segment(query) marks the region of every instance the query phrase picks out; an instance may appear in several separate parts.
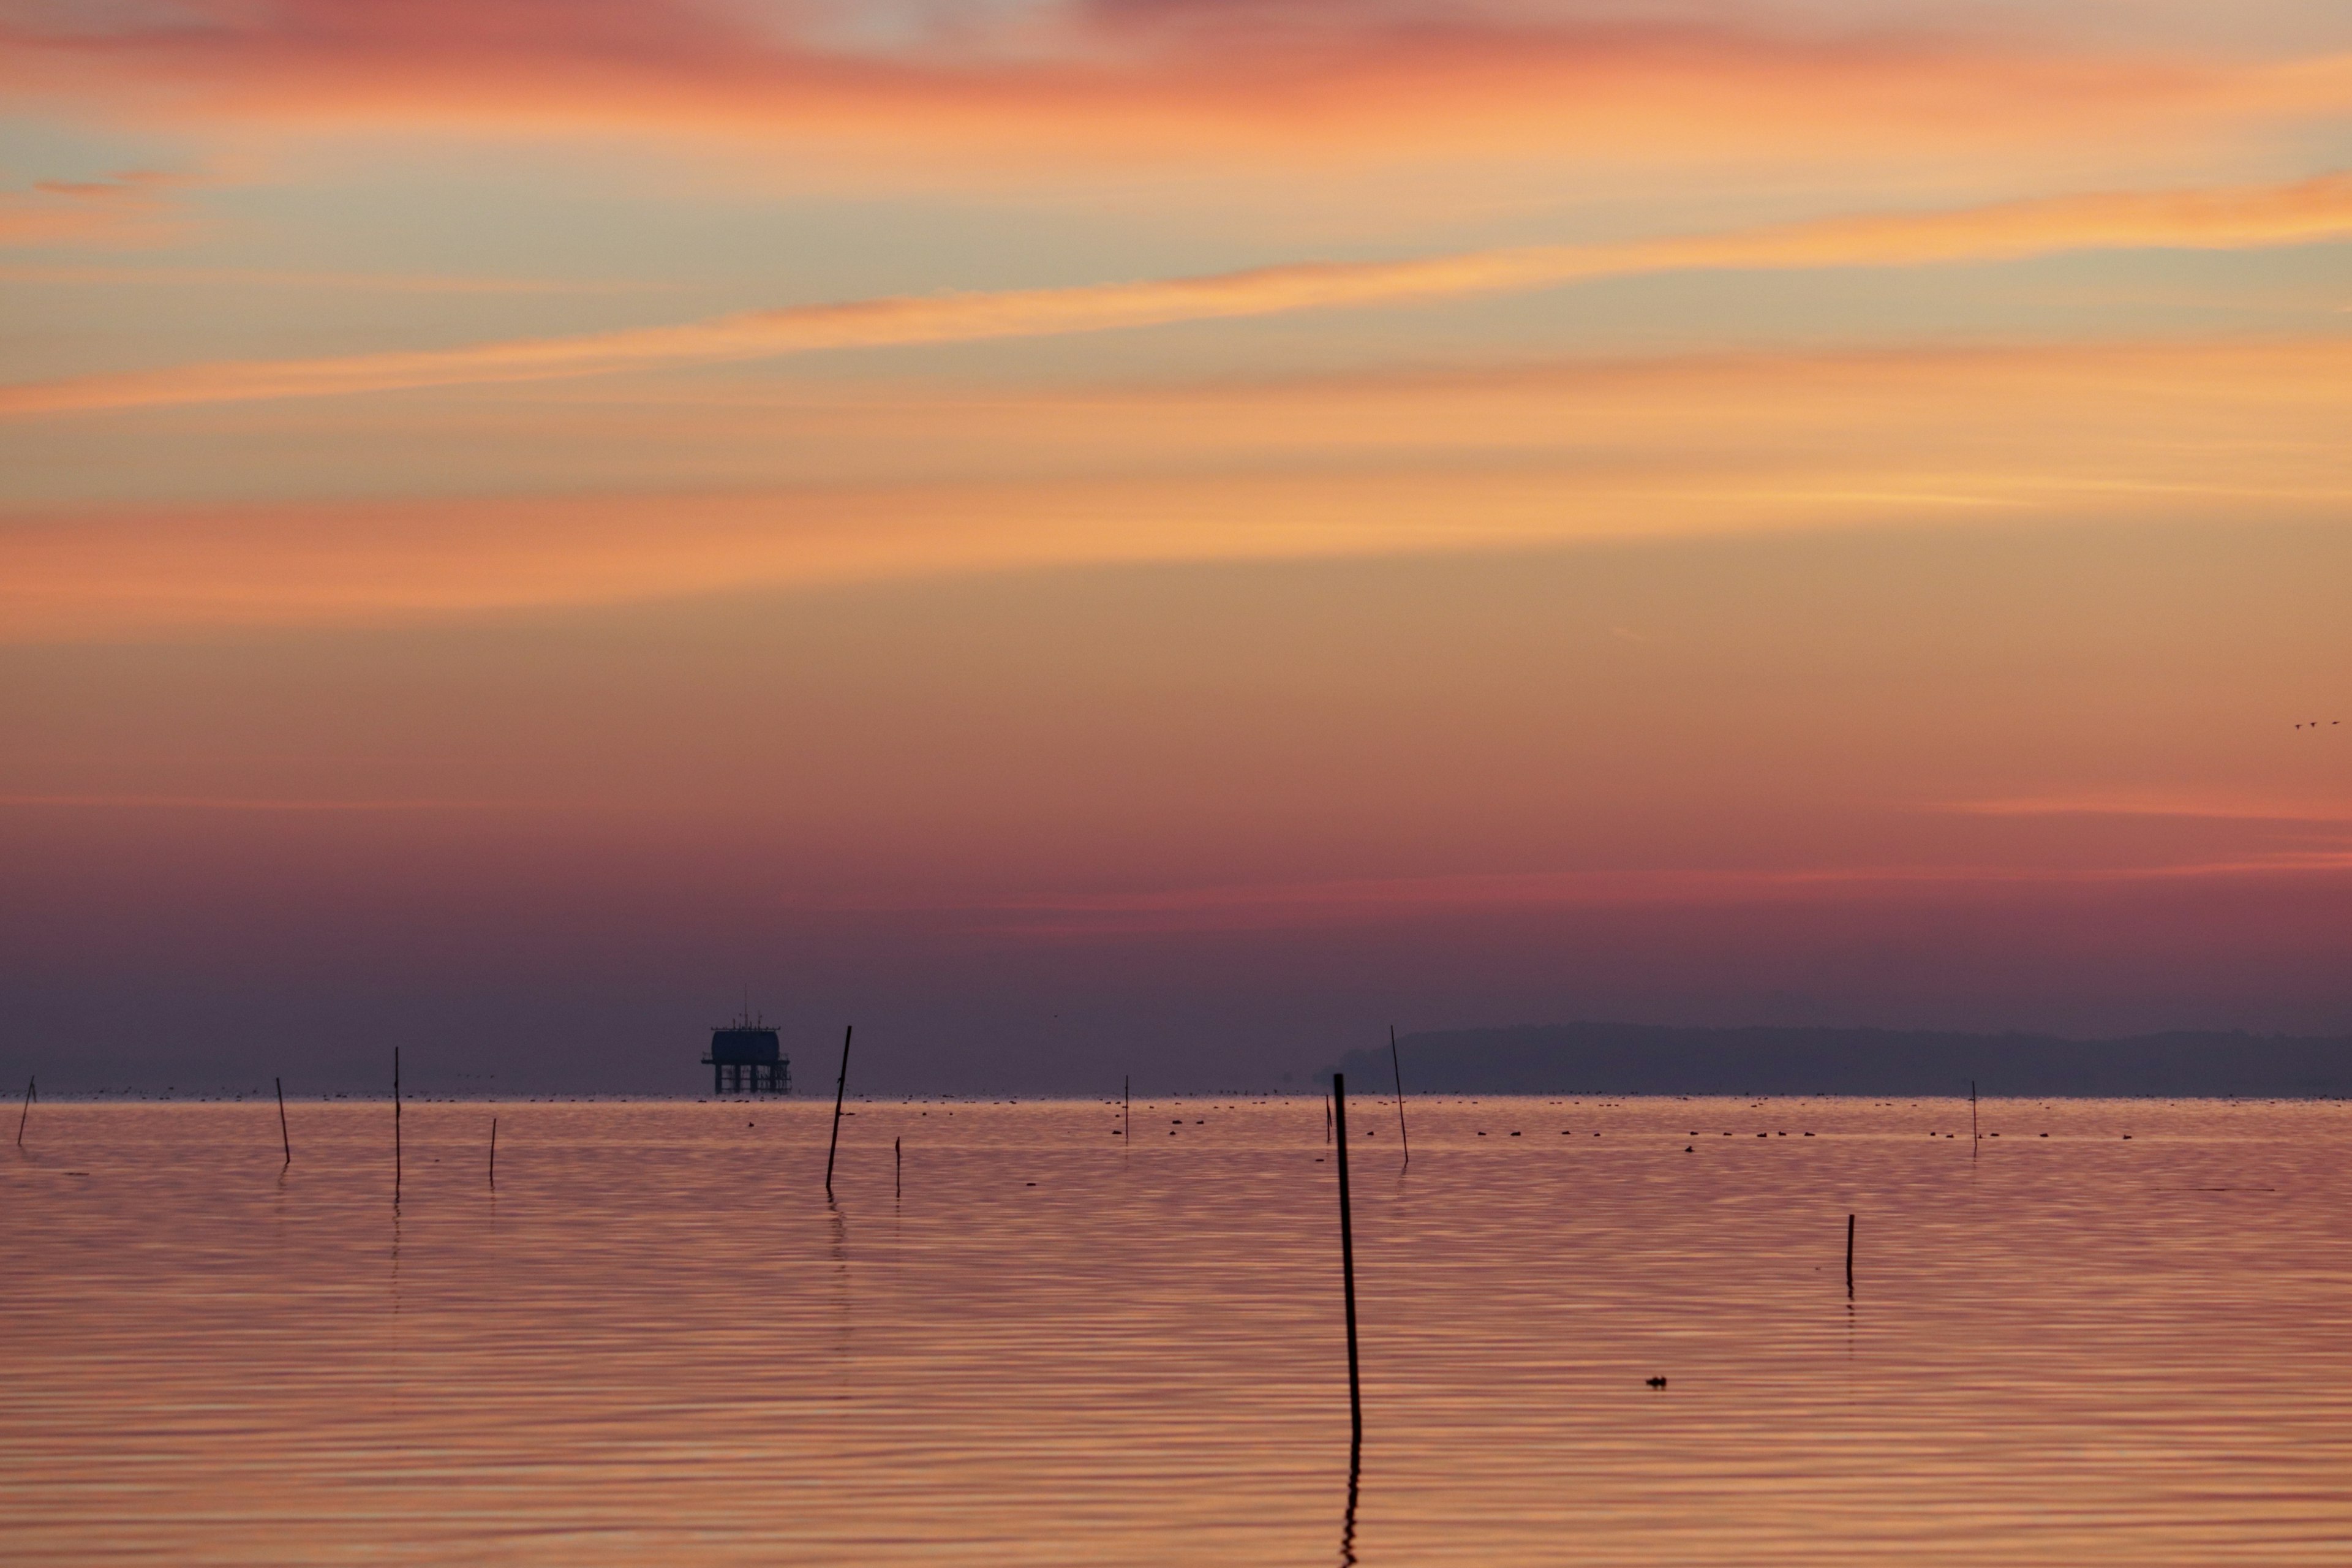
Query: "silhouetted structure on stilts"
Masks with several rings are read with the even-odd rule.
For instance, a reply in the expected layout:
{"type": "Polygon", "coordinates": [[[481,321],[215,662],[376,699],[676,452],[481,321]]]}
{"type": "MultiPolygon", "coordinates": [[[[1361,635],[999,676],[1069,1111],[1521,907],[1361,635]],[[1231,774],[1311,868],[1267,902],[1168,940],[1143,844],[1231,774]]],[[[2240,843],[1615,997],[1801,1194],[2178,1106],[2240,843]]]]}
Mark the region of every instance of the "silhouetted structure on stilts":
{"type": "Polygon", "coordinates": [[[790,1090],[790,1061],[781,1049],[778,1029],[747,1013],[736,1022],[713,1028],[710,1048],[701,1061],[714,1068],[714,1093],[789,1094],[790,1090]]]}

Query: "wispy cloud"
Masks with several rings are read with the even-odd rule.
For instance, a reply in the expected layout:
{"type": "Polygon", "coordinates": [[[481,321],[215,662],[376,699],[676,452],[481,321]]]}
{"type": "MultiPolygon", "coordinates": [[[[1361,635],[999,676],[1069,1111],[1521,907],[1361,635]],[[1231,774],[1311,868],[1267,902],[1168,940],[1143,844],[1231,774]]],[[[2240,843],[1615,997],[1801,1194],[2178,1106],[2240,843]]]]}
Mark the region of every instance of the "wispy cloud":
{"type": "Polygon", "coordinates": [[[1963,897],[2052,888],[2156,881],[2328,877],[2352,872],[2352,847],[2234,858],[2074,868],[1918,864],[1739,869],[1725,868],[1458,874],[1410,878],[1235,885],[1031,897],[963,913],[979,929],[1047,938],[1097,938],[1194,931],[1275,930],[1556,909],[1631,907],[1731,907],[1917,899],[1921,894],[1963,897]]]}
{"type": "Polygon", "coordinates": [[[2352,822],[2352,800],[2282,800],[2267,797],[2144,794],[2109,794],[1997,798],[1942,803],[1932,808],[1942,813],[2001,817],[2089,816],[2135,817],[2290,824],[2334,824],[2352,822]]]}
{"type": "Polygon", "coordinates": [[[59,285],[203,287],[226,289],[310,289],[361,293],[480,295],[604,295],[670,291],[679,285],[659,281],[427,273],[405,273],[193,266],[48,265],[0,265],[0,282],[59,285]]]}
{"type": "Polygon", "coordinates": [[[0,248],[123,247],[160,244],[175,236],[183,226],[169,204],[167,192],[186,181],[182,177],[152,171],[131,171],[101,180],[37,180],[27,188],[0,192],[0,248]]]}
{"type": "Polygon", "coordinates": [[[632,370],[837,350],[1078,333],[1313,310],[1397,305],[1474,294],[1541,289],[1604,278],[1671,271],[1892,267],[2007,259],[2078,249],[2128,247],[2243,248],[2352,238],[2352,176],[2340,174],[2280,185],[2081,195],[1925,213],[1865,215],[1621,244],[1496,248],[1400,261],[1297,263],[1203,276],[1055,289],[874,299],[747,312],[674,325],[330,358],[207,363],[0,386],[0,414],[21,415],[355,394],[606,374],[632,370]]]}
{"type": "Polygon", "coordinates": [[[20,808],[283,814],[404,813],[467,812],[508,810],[543,811],[551,805],[549,802],[403,798],[373,799],[258,797],[90,793],[0,795],[0,809],[20,808]]]}
{"type": "Polygon", "coordinates": [[[1733,356],[1210,385],[881,399],[864,410],[826,407],[800,426],[772,404],[614,407],[610,422],[581,426],[577,404],[556,410],[573,444],[724,442],[760,448],[866,446],[882,461],[872,479],[793,479],[730,490],[642,487],[561,495],[24,510],[0,521],[0,638],[18,642],[171,638],[210,628],[345,625],[1016,570],[1552,548],[1582,542],[1888,526],[2068,524],[2233,519],[2331,522],[2352,502],[2352,451],[2340,437],[2352,398],[2352,342],[2318,339],[1733,356]],[[895,453],[923,450],[934,479],[910,484],[895,453]]]}

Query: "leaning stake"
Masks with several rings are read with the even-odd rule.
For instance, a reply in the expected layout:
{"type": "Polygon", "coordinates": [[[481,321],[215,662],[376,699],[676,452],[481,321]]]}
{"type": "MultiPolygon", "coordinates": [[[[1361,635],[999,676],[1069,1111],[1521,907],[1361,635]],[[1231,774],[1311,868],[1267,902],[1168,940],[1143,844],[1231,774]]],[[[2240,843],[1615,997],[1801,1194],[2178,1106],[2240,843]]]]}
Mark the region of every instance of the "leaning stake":
{"type": "Polygon", "coordinates": [[[21,1147],[29,1113],[29,1107],[34,1098],[36,1077],[28,1077],[28,1084],[23,1110],[20,1113],[20,1124],[16,1142],[21,1147]]]}
{"type": "Polygon", "coordinates": [[[1360,1443],[1362,1432],[1355,1290],[1353,1273],[1351,1213],[1344,1115],[1344,1077],[1335,1072],[1331,1098],[1337,1156],[1352,1442],[1360,1443]]]}
{"type": "Polygon", "coordinates": [[[498,1119],[494,1116],[490,1135],[488,1163],[488,1184],[495,1187],[495,1167],[498,1119]]]}
{"type": "Polygon", "coordinates": [[[285,1153],[285,1165],[290,1168],[290,1133],[289,1130],[283,1099],[282,1078],[273,1079],[275,1085],[281,1122],[281,1137],[285,1153]]]}
{"type": "Polygon", "coordinates": [[[1846,1287],[1849,1298],[1853,1297],[1854,1289],[1853,1269],[1854,1266],[1855,1215],[1850,1212],[1847,1230],[1845,1268],[1846,1287]]]}
{"type": "Polygon", "coordinates": [[[846,1064],[855,1024],[845,1026],[844,1046],[836,1090],[836,1102],[829,1147],[824,1186],[829,1198],[833,1194],[832,1181],[845,1084],[846,1064]]]}
{"type": "Polygon", "coordinates": [[[1403,1146],[1404,1163],[1409,1165],[1410,1158],[1409,1134],[1406,1126],[1401,1070],[1401,1063],[1394,1027],[1391,1025],[1391,1037],[1392,1065],[1395,1080],[1395,1089],[1401,1137],[1403,1146]]]}

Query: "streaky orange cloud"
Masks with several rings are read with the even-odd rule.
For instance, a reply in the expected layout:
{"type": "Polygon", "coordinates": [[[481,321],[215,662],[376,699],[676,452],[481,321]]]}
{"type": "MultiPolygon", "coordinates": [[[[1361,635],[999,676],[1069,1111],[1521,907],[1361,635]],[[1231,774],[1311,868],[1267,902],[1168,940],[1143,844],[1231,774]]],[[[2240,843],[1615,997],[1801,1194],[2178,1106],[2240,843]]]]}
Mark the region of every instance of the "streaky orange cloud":
{"type": "MultiPolygon", "coordinates": [[[[1447,911],[1640,906],[1703,907],[1908,898],[1938,890],[1956,895],[2039,887],[2156,881],[2333,877],[2352,871],[2352,847],[2292,851],[2226,860],[2163,860],[2082,868],[2039,865],[1908,864],[1757,869],[1724,868],[1452,874],[1421,877],[1237,885],[1024,898],[964,912],[976,927],[1040,936],[1097,938],[1186,931],[1283,930],[1300,926],[1376,923],[1447,911]]],[[[844,909],[892,909],[903,903],[843,901],[844,909]]]]}
{"type": "MultiPolygon", "coordinates": [[[[2081,488],[2161,496],[2201,491],[2324,499],[2352,479],[2338,431],[2352,408],[2352,339],[2326,336],[1890,346],[1362,367],[1339,372],[1024,385],[900,377],[807,380],[753,371],[685,380],[580,381],[420,397],[397,409],[331,402],[252,405],[232,413],[170,416],[225,436],[324,444],[465,430],[499,454],[476,470],[444,468],[445,482],[510,489],[545,467],[509,470],[502,459],[518,448],[558,445],[571,485],[646,489],[692,473],[733,487],[898,483],[909,450],[922,452],[927,472],[982,480],[1377,463],[1389,468],[1438,453],[1453,462],[1590,462],[1595,474],[1678,461],[1694,492],[1725,479],[1769,491],[1781,476],[1856,473],[1857,443],[1900,457],[1906,494],[1922,504],[1939,493],[1956,506],[1994,505],[1996,471],[2033,490],[2065,476],[2081,488]]],[[[225,474],[250,478],[235,448],[223,446],[225,474]]]]}
{"type": "Polygon", "coordinates": [[[0,248],[43,248],[74,247],[115,247],[163,244],[179,229],[163,199],[163,191],[182,182],[174,176],[152,171],[134,171],[100,181],[37,180],[28,190],[0,192],[0,248]]]}
{"type": "Polygon", "coordinates": [[[912,577],[1159,562],[1293,559],[1555,547],[1580,541],[1887,526],[2111,522],[2210,518],[2337,521],[2352,502],[2352,449],[2339,437],[2352,395],[2352,340],[2317,339],[1725,358],[1532,371],[1317,382],[1099,399],[1076,413],[1055,394],[1039,397],[1024,427],[999,406],[992,446],[1121,450],[1120,477],[982,475],[929,482],[800,483],[759,489],[23,511],[0,523],[0,638],[17,642],[172,637],[211,627],[357,624],[912,577]]]}
{"type": "Polygon", "coordinates": [[[2352,805],[2341,800],[2281,800],[2270,798],[2142,794],[2105,794],[1998,798],[1945,803],[1935,809],[1958,815],[2010,817],[2085,816],[2202,819],[2215,821],[2326,825],[2352,822],[2352,805]]]}
{"type": "Polygon", "coordinates": [[[0,415],[26,415],[357,394],[605,374],[634,369],[782,356],[823,350],[940,343],[1098,331],[1297,311],[1406,304],[1466,295],[1537,289],[1607,278],[1670,271],[1891,267],[2010,259],[2078,249],[2137,247],[2246,248],[2352,238],[2352,175],[2335,174],[2286,184],[2056,196],[1938,212],[1853,216],[1632,243],[1497,248],[1402,261],[1298,263],[1197,277],[1054,289],[883,298],[746,312],[676,325],[328,358],[216,363],[0,386],[0,415]]]}
{"type": "Polygon", "coordinates": [[[1181,160],[1283,157],[1353,162],[1464,151],[1579,153],[1605,142],[1615,158],[1807,147],[1862,155],[1888,146],[2013,144],[2058,132],[2128,143],[2209,119],[2338,113],[2352,61],[2335,57],[2231,59],[2185,51],[2021,47],[2013,35],[1970,39],[1960,17],[1923,16],[1906,28],[1828,27],[1793,5],[1654,20],[1514,4],[1060,5],[900,12],[896,42],[830,35],[822,9],[692,0],[429,0],[354,5],[343,0],[181,0],[170,8],[63,9],[0,25],[0,84],[27,101],[68,102],[129,121],[202,120],[508,132],[651,131],[758,138],[814,136],[953,163],[992,150],[1069,166],[1152,155],[1181,160]]]}
{"type": "MultiPolygon", "coordinates": [[[[144,285],[311,289],[360,293],[483,295],[604,295],[674,290],[678,285],[660,281],[446,273],[407,273],[205,266],[43,265],[0,265],[0,283],[110,286],[144,285]]],[[[5,220],[0,220],[0,236],[5,236],[5,220]]]]}
{"type": "Polygon", "coordinates": [[[459,800],[435,798],[294,798],[112,794],[0,794],[0,807],[174,812],[292,813],[460,812],[549,809],[551,802],[528,800],[459,800]]]}

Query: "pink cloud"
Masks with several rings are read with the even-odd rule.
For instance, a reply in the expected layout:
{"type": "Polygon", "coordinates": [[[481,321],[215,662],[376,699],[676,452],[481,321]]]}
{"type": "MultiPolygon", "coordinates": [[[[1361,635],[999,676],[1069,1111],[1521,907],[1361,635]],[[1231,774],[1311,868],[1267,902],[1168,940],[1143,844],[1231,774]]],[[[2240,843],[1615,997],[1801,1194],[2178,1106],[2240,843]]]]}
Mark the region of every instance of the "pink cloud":
{"type": "Polygon", "coordinates": [[[653,129],[731,134],[845,133],[959,159],[987,144],[1075,163],[1152,151],[1181,158],[1286,152],[1341,160],[1470,146],[1512,153],[1607,141],[1618,153],[1697,147],[1743,153],[1766,145],[1853,149],[1854,134],[1962,145],[2030,138],[2061,127],[2081,136],[2145,135],[2180,116],[2332,114],[2351,66],[2327,58],[2234,62],[2176,53],[2104,54],[1916,30],[1835,33],[1769,12],[1665,21],[1512,5],[1100,5],[938,15],[878,44],[826,32],[820,14],[689,0],[186,0],[166,10],[67,11],[0,25],[0,81],[31,100],[71,102],[132,121],[189,118],[434,126],[653,129]]]}

